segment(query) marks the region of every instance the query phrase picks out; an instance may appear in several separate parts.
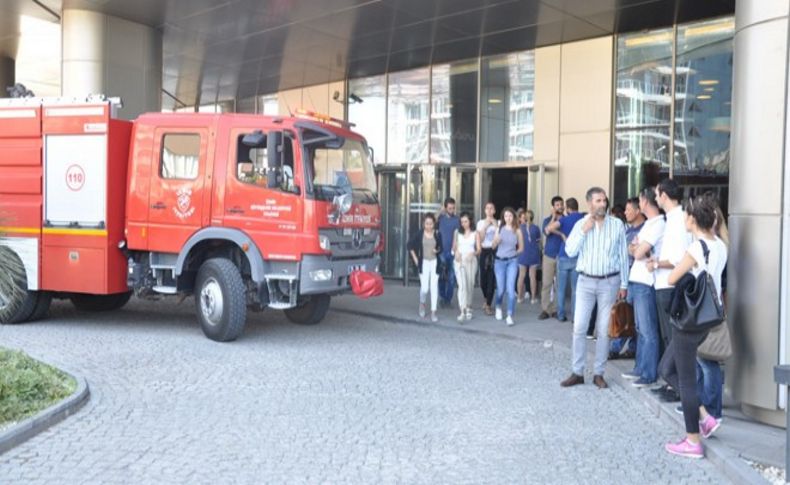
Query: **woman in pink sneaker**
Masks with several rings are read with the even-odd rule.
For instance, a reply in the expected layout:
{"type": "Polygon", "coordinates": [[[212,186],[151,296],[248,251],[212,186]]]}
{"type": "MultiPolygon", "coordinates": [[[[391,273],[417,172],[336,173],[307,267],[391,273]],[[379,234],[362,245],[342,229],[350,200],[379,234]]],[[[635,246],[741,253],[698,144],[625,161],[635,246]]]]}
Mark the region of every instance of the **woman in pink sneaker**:
{"type": "MultiPolygon", "coordinates": [[[[692,458],[702,458],[704,453],[699,434],[708,439],[720,424],[699,402],[696,390],[696,358],[697,348],[705,339],[707,332],[685,332],[674,328],[671,341],[665,352],[660,364],[660,373],[669,384],[680,392],[686,431],[686,438],[677,443],[668,443],[665,447],[669,453],[692,458]]],[[[727,261],[727,247],[715,233],[718,203],[712,194],[707,193],[689,200],[686,210],[686,227],[694,237],[694,241],[689,247],[683,258],[673,269],[669,277],[669,283],[674,285],[688,272],[696,276],[705,269],[711,275],[720,302],[722,297],[721,284],[721,275],[727,261]]]]}

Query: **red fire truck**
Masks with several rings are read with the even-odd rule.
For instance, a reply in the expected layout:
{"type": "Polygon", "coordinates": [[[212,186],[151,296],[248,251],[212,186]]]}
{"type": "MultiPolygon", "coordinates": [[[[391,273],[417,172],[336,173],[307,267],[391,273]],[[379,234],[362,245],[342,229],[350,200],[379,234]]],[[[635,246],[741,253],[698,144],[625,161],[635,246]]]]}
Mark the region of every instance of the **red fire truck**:
{"type": "Polygon", "coordinates": [[[80,311],[103,311],[121,308],[133,294],[141,298],[193,295],[199,323],[207,337],[219,341],[235,340],[243,330],[248,309],[282,309],[289,320],[302,324],[320,323],[329,308],[330,297],[349,290],[349,275],[356,270],[377,271],[382,247],[380,211],[373,168],[365,140],[342,121],[311,113],[286,117],[239,114],[147,113],[131,122],[114,118],[119,101],[100,96],[79,100],[24,99],[0,100],[0,234],[5,256],[24,270],[16,290],[0,292],[0,323],[17,323],[44,318],[53,298],[69,298],[80,311]]]}

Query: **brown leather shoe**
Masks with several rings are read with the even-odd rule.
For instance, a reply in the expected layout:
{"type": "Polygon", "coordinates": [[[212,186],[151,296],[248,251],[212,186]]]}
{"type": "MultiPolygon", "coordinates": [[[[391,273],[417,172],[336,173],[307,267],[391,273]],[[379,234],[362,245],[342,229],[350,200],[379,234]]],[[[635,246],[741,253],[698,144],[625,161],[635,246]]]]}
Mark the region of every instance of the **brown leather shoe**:
{"type": "Polygon", "coordinates": [[[564,380],[560,383],[561,387],[569,387],[581,384],[584,384],[584,378],[583,376],[572,373],[568,378],[564,380]]]}
{"type": "Polygon", "coordinates": [[[608,384],[607,383],[604,379],[602,375],[595,375],[593,378],[593,383],[600,389],[604,389],[608,388],[608,384]]]}

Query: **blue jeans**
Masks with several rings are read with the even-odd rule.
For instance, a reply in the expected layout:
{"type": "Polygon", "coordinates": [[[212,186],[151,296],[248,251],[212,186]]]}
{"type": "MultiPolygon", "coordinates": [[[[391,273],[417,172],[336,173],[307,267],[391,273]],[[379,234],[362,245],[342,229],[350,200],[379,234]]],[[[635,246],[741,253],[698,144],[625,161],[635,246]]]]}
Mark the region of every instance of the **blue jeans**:
{"type": "Polygon", "coordinates": [[[578,273],[576,270],[577,258],[570,258],[558,257],[558,271],[557,276],[558,280],[557,297],[557,318],[562,320],[566,318],[565,306],[566,304],[566,291],[569,281],[571,289],[570,308],[568,313],[572,316],[574,315],[576,288],[578,277],[578,273]]]}
{"type": "Polygon", "coordinates": [[[651,383],[657,381],[657,376],[659,357],[659,327],[656,303],[656,295],[654,287],[639,283],[630,282],[628,288],[628,300],[633,304],[637,335],[637,347],[634,372],[640,375],[642,379],[651,383]]]}
{"type": "Polygon", "coordinates": [[[440,257],[446,269],[443,275],[440,275],[439,282],[439,297],[446,303],[450,303],[453,297],[456,281],[454,271],[454,258],[450,252],[440,254],[440,257]],[[446,278],[442,277],[446,274],[446,278]]]}
{"type": "Polygon", "coordinates": [[[718,419],[722,417],[722,401],[724,374],[718,362],[697,357],[697,376],[696,381],[697,393],[700,403],[704,405],[709,414],[718,419]]]}
{"type": "Polygon", "coordinates": [[[586,357],[587,331],[590,324],[593,308],[597,305],[597,319],[595,325],[597,336],[594,369],[595,375],[603,375],[609,351],[608,325],[611,309],[616,300],[620,285],[620,279],[619,274],[610,278],[598,279],[580,275],[578,280],[577,297],[574,314],[572,349],[572,369],[574,374],[584,375],[586,357]]]}
{"type": "Polygon", "coordinates": [[[507,292],[508,298],[508,306],[506,315],[513,315],[516,301],[516,283],[518,272],[518,261],[516,257],[506,260],[496,259],[494,268],[496,280],[496,293],[495,304],[498,308],[502,303],[504,293],[507,292]]]}

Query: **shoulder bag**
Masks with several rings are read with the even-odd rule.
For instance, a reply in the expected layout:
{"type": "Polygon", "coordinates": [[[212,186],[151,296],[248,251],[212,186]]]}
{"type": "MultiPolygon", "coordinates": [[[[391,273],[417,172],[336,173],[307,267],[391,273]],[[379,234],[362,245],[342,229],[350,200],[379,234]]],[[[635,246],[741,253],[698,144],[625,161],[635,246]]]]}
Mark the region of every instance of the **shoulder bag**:
{"type": "Polygon", "coordinates": [[[708,271],[709,250],[705,242],[700,239],[706,266],[690,285],[684,287],[678,286],[673,297],[672,312],[669,320],[676,329],[686,332],[700,332],[707,331],[722,323],[725,317],[724,310],[718,297],[714,282],[708,271]]]}

